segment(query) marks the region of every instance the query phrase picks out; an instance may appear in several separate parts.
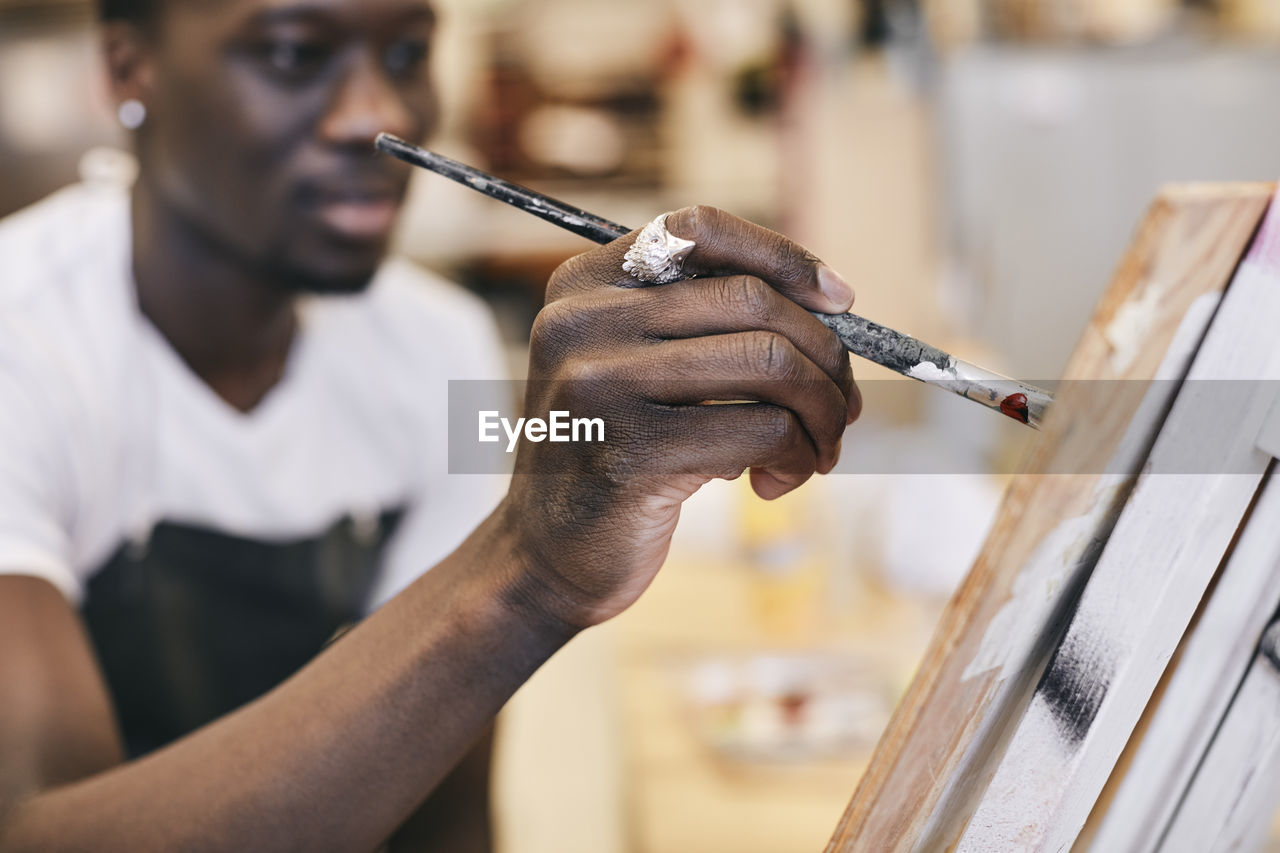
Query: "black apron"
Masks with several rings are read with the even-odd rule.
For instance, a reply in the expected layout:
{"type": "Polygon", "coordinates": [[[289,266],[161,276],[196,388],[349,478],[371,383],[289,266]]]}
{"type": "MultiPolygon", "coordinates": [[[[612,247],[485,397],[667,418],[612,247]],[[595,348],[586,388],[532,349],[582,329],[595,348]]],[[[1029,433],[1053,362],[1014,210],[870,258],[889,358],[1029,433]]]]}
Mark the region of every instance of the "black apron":
{"type": "Polygon", "coordinates": [[[117,711],[130,759],[148,753],[264,694],[307,663],[335,634],[363,616],[378,573],[385,545],[404,513],[398,510],[383,513],[374,525],[345,519],[317,538],[280,543],[263,542],[173,523],[158,523],[145,546],[124,544],[90,580],[82,612],[117,711]]]}

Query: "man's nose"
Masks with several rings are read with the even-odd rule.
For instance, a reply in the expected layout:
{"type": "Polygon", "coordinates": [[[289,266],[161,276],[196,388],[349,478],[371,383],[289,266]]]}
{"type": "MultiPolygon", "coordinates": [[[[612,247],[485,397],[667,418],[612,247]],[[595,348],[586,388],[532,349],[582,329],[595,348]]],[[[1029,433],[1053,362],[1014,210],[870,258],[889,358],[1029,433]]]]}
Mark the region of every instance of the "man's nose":
{"type": "Polygon", "coordinates": [[[421,122],[407,106],[400,94],[373,57],[362,57],[357,60],[338,84],[329,107],[320,124],[319,132],[323,140],[332,144],[346,146],[372,145],[378,134],[384,132],[407,138],[416,138],[421,133],[421,122]]]}

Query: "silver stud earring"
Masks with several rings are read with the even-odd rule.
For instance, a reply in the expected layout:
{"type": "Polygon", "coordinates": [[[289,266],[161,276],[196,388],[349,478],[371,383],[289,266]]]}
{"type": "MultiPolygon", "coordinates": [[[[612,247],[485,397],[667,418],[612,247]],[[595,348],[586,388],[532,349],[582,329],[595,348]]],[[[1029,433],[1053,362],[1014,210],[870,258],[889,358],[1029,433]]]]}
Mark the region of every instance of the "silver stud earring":
{"type": "Polygon", "coordinates": [[[136,130],[142,126],[147,117],[147,109],[143,103],[135,99],[128,99],[121,103],[118,110],[118,118],[122,126],[129,130],[136,130]]]}

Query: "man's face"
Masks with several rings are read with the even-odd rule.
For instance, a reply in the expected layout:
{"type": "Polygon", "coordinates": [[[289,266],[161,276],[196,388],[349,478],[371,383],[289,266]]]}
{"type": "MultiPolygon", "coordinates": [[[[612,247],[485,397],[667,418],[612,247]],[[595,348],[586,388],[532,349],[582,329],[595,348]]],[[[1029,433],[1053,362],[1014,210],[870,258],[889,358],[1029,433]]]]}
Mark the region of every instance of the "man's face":
{"type": "Polygon", "coordinates": [[[426,0],[168,0],[162,6],[154,35],[149,114],[138,141],[143,173],[168,208],[235,261],[261,269],[292,290],[349,291],[365,285],[384,254],[409,176],[408,167],[373,150],[375,136],[384,131],[416,140],[425,137],[434,123],[436,105],[427,64],[435,16],[426,0]]]}

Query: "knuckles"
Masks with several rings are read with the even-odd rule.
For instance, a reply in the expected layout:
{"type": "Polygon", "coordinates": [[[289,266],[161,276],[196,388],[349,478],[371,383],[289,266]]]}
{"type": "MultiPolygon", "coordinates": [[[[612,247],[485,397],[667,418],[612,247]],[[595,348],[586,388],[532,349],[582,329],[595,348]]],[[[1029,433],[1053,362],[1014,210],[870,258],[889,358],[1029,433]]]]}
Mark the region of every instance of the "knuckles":
{"type": "Polygon", "coordinates": [[[594,390],[614,383],[616,379],[612,367],[599,359],[589,358],[573,358],[565,360],[559,371],[559,380],[575,396],[590,398],[594,390]]]}
{"type": "Polygon", "coordinates": [[[741,334],[742,359],[749,368],[758,375],[771,380],[786,380],[794,375],[798,362],[798,354],[793,344],[782,335],[769,331],[752,331],[741,334]]]}
{"type": "Polygon", "coordinates": [[[667,222],[669,230],[677,236],[694,241],[704,251],[722,243],[726,235],[735,230],[734,225],[743,221],[714,206],[700,204],[680,209],[669,216],[667,222]]]}
{"type": "Polygon", "coordinates": [[[548,302],[536,315],[530,334],[531,348],[537,349],[546,348],[558,349],[567,344],[583,332],[585,311],[571,299],[567,298],[548,302]]]}
{"type": "Polygon", "coordinates": [[[742,319],[753,326],[761,326],[767,324],[772,316],[773,291],[764,281],[753,276],[739,275],[720,279],[718,283],[718,301],[725,311],[742,319]]]}
{"type": "Polygon", "coordinates": [[[803,435],[803,428],[797,416],[788,409],[770,405],[765,416],[762,431],[762,436],[772,448],[779,450],[791,448],[801,440],[803,435]]]}
{"type": "Polygon", "coordinates": [[[828,337],[823,356],[823,366],[825,371],[839,382],[843,390],[848,390],[853,381],[852,372],[848,351],[840,340],[832,334],[828,337]]]}
{"type": "Polygon", "coordinates": [[[780,233],[761,229],[718,208],[706,205],[696,205],[680,209],[670,215],[667,221],[671,231],[679,236],[692,240],[701,247],[701,253],[712,256],[729,256],[750,255],[758,268],[766,269],[781,283],[798,286],[814,283],[817,266],[822,263],[813,253],[780,233]],[[759,234],[761,230],[766,236],[762,240],[759,234]]]}
{"type": "Polygon", "coordinates": [[[587,291],[548,301],[535,317],[530,333],[530,352],[532,361],[544,368],[550,363],[576,353],[607,354],[615,343],[632,335],[632,326],[639,321],[627,309],[627,298],[621,296],[615,291],[587,291]]]}
{"type": "Polygon", "coordinates": [[[722,229],[724,218],[729,215],[721,210],[712,206],[699,204],[684,208],[676,212],[675,217],[683,236],[694,241],[709,239],[722,229]]]}
{"type": "Polygon", "coordinates": [[[547,282],[546,297],[548,306],[572,290],[570,284],[579,278],[583,255],[577,255],[566,260],[553,271],[547,282]]]}
{"type": "Polygon", "coordinates": [[[623,277],[620,258],[615,257],[616,253],[609,245],[571,257],[558,266],[549,277],[547,285],[547,302],[557,300],[569,294],[590,289],[616,285],[623,277]]]}
{"type": "Polygon", "coordinates": [[[815,281],[816,267],[820,262],[811,252],[783,235],[775,233],[768,250],[774,257],[778,277],[784,281],[799,284],[805,282],[815,281]]]}
{"type": "Polygon", "coordinates": [[[817,462],[812,444],[800,419],[788,409],[774,406],[762,407],[763,411],[754,429],[757,450],[751,466],[806,475],[816,470],[817,462]]]}

